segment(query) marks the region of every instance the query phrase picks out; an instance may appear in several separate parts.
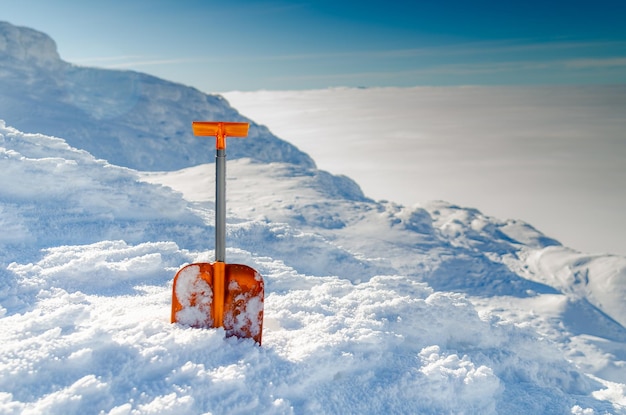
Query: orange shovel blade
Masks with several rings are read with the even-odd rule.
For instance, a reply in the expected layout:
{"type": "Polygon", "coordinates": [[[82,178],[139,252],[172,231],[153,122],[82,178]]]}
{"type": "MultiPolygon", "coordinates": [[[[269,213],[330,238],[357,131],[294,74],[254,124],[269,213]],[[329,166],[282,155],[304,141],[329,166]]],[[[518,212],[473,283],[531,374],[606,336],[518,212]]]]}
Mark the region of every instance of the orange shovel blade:
{"type": "Polygon", "coordinates": [[[261,275],[251,267],[239,264],[225,264],[225,272],[222,296],[214,290],[221,285],[216,279],[216,263],[194,263],[186,266],[179,270],[174,279],[173,288],[171,321],[198,328],[205,328],[224,327],[227,336],[235,336],[241,338],[253,338],[260,346],[262,333],[264,292],[264,284],[261,275]]]}

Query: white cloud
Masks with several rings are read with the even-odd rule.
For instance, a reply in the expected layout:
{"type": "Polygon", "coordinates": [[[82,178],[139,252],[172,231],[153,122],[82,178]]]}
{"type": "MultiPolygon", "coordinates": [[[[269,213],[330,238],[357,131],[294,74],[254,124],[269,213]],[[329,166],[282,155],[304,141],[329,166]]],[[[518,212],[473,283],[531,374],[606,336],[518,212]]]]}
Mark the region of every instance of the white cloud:
{"type": "Polygon", "coordinates": [[[442,199],[463,205],[476,207],[496,217],[524,219],[569,246],[591,252],[625,253],[623,245],[623,208],[626,204],[626,194],[621,190],[626,179],[626,144],[624,140],[626,103],[623,99],[623,88],[603,87],[420,87],[414,88],[335,89],[306,91],[276,91],[225,93],[225,97],[245,115],[269,126],[272,131],[312,155],[320,167],[355,178],[369,197],[393,200],[409,205],[434,199],[442,199]]]}

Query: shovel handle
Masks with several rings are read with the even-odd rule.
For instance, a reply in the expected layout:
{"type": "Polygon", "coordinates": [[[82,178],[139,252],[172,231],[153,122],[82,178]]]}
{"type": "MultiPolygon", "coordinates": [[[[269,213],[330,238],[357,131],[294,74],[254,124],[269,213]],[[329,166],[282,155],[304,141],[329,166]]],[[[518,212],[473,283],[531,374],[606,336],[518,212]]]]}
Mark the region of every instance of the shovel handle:
{"type": "Polygon", "coordinates": [[[221,150],[226,149],[226,137],[245,137],[248,135],[249,123],[243,122],[216,122],[194,121],[192,124],[192,128],[195,136],[212,136],[216,137],[216,149],[221,150]]]}
{"type": "Polygon", "coordinates": [[[216,248],[216,261],[221,262],[225,262],[225,218],[226,210],[225,206],[226,190],[226,155],[225,151],[226,145],[226,137],[243,137],[247,136],[249,128],[249,123],[243,122],[219,122],[193,121],[192,126],[193,132],[195,136],[212,136],[216,137],[216,208],[215,232],[216,248]]]}

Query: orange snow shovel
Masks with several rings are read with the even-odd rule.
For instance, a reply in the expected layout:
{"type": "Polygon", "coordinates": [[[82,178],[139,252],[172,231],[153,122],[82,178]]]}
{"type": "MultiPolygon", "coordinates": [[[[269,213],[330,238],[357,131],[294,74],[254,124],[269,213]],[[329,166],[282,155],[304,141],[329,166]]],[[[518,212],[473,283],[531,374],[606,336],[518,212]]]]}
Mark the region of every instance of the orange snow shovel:
{"type": "Polygon", "coordinates": [[[261,275],[254,269],[245,265],[225,263],[225,213],[226,137],[245,137],[248,133],[249,124],[238,122],[193,122],[192,127],[195,136],[216,136],[216,190],[215,213],[215,263],[194,263],[181,268],[174,278],[171,321],[200,328],[224,327],[227,335],[254,339],[260,346],[262,333],[264,292],[264,284],[261,275]]]}

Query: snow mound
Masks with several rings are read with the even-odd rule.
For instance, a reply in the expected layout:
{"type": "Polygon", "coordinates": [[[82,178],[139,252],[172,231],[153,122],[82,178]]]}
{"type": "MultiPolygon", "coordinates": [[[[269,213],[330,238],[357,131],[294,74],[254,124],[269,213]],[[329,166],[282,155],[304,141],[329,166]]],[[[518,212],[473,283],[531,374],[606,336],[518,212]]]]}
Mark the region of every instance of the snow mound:
{"type": "Polygon", "coordinates": [[[626,328],[626,275],[626,263],[623,257],[607,255],[589,255],[581,253],[562,247],[555,247],[531,253],[527,259],[529,277],[570,293],[575,297],[585,298],[600,310],[609,315],[626,328]]]}

